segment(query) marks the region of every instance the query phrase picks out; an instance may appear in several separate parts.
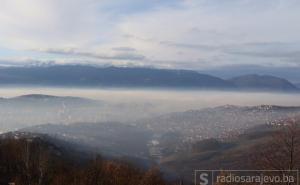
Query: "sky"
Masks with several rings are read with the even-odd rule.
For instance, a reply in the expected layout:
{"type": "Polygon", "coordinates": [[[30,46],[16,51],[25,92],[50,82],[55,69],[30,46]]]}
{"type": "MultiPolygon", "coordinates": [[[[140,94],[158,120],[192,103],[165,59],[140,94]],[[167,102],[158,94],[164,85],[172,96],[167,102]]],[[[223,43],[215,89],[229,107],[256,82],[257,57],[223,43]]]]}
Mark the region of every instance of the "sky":
{"type": "Polygon", "coordinates": [[[202,70],[234,66],[254,66],[268,68],[298,68],[300,64],[300,0],[294,0],[25,0],[1,0],[0,13],[0,65],[23,65],[55,63],[60,64],[78,63],[82,64],[128,66],[145,66],[163,68],[173,68],[202,70]]]}

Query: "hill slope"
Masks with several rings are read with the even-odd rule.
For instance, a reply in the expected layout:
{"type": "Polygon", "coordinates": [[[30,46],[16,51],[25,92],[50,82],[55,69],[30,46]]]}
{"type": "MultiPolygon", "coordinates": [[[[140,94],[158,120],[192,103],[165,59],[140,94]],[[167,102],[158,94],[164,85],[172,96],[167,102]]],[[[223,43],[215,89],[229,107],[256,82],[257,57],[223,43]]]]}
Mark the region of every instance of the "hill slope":
{"type": "Polygon", "coordinates": [[[86,155],[80,153],[69,146],[66,142],[43,135],[39,134],[32,134],[21,132],[12,132],[0,136],[0,184],[8,184],[12,183],[22,185],[34,184],[53,185],[60,185],[64,184],[75,185],[101,184],[110,185],[138,185],[142,184],[155,185],[166,185],[158,170],[152,169],[145,171],[125,162],[113,160],[103,160],[99,155],[89,158],[83,157],[86,155]]]}
{"type": "Polygon", "coordinates": [[[33,133],[38,133],[45,134],[61,138],[61,139],[78,143],[84,146],[87,146],[96,151],[101,151],[102,154],[110,156],[123,156],[138,157],[143,158],[148,157],[147,143],[151,139],[152,135],[150,131],[140,128],[133,126],[123,124],[119,123],[110,122],[106,123],[81,123],[66,125],[60,125],[50,124],[28,127],[21,130],[23,131],[33,133]]]}
{"type": "Polygon", "coordinates": [[[289,165],[288,162],[283,162],[289,160],[289,155],[284,148],[289,146],[284,141],[293,137],[295,137],[294,148],[296,159],[294,161],[294,169],[299,169],[300,165],[299,157],[300,151],[299,149],[300,145],[299,139],[300,133],[299,126],[293,130],[294,134],[293,136],[290,135],[289,128],[285,128],[286,126],[275,127],[268,125],[261,125],[247,131],[235,138],[225,141],[221,141],[214,139],[203,140],[193,144],[190,150],[183,153],[179,153],[166,157],[161,160],[161,165],[176,173],[181,176],[186,178],[187,180],[192,179],[192,175],[195,169],[202,170],[256,170],[262,169],[265,170],[276,170],[280,169],[287,170],[289,165]],[[265,159],[271,159],[269,161],[265,159]]]}

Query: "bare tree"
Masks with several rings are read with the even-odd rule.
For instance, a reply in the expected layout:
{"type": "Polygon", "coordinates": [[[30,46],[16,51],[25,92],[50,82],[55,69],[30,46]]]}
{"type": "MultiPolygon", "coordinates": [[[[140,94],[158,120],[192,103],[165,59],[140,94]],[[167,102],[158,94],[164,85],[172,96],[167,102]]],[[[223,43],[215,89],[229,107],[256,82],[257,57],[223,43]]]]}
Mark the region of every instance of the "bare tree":
{"type": "Polygon", "coordinates": [[[286,121],[278,127],[272,136],[270,141],[269,141],[255,149],[258,150],[254,154],[254,159],[253,161],[259,169],[266,170],[277,170],[278,174],[293,175],[297,175],[293,170],[299,169],[300,165],[300,126],[298,121],[294,119],[291,119],[286,121]]]}
{"type": "Polygon", "coordinates": [[[42,185],[43,183],[44,178],[46,174],[47,168],[48,168],[49,156],[48,151],[42,149],[42,148],[39,144],[38,147],[39,148],[37,160],[38,166],[37,168],[39,173],[38,176],[38,185],[42,185]]]}
{"type": "Polygon", "coordinates": [[[255,155],[255,162],[257,166],[263,169],[284,170],[294,170],[299,168],[300,146],[300,135],[299,122],[294,119],[292,119],[285,122],[280,126],[278,131],[277,131],[272,135],[271,140],[262,146],[255,155]]]}

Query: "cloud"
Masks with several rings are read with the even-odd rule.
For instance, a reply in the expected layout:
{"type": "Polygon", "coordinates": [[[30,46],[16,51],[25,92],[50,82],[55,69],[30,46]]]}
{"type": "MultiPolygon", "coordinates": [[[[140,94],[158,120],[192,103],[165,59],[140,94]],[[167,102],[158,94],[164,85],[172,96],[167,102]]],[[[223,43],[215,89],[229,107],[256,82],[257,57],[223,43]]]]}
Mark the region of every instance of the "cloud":
{"type": "Polygon", "coordinates": [[[38,60],[66,60],[71,56],[73,61],[96,60],[100,63],[112,62],[121,63],[131,61],[140,65],[161,66],[169,66],[185,68],[198,68],[215,66],[248,64],[259,65],[284,65],[297,62],[299,58],[300,45],[299,32],[300,2],[296,0],[250,0],[168,0],[164,1],[156,0],[151,1],[145,0],[58,0],[2,0],[0,8],[0,57],[9,55],[13,58],[15,53],[38,60]],[[48,49],[34,50],[41,53],[31,53],[35,48],[52,48],[48,49]],[[75,49],[60,49],[62,48],[77,48],[75,49]],[[10,50],[15,52],[6,52],[10,50]]]}
{"type": "Polygon", "coordinates": [[[291,42],[265,42],[259,43],[246,43],[236,46],[229,47],[223,50],[226,52],[233,55],[239,55],[247,57],[262,58],[269,58],[275,60],[277,59],[282,61],[290,62],[294,60],[295,60],[295,62],[300,59],[300,43],[291,42]]]}
{"type": "Polygon", "coordinates": [[[179,43],[168,41],[161,41],[160,44],[167,46],[174,47],[185,48],[189,49],[206,50],[211,50],[209,51],[218,49],[221,47],[211,45],[199,44],[195,44],[183,43],[179,43]]]}
{"type": "Polygon", "coordinates": [[[112,50],[119,51],[133,52],[137,51],[136,50],[135,48],[129,47],[115,47],[113,48],[112,49],[112,50]]]}
{"type": "Polygon", "coordinates": [[[281,58],[292,59],[296,58],[300,59],[300,51],[286,52],[268,51],[269,52],[257,51],[237,51],[233,52],[228,52],[232,54],[243,55],[253,57],[273,58],[281,58]]]}
{"type": "Polygon", "coordinates": [[[6,59],[2,58],[1,60],[0,58],[0,66],[3,67],[14,67],[31,66],[45,66],[57,64],[55,61],[47,60],[42,60],[44,61],[34,59],[32,58],[22,58],[6,59]]]}
{"type": "MultiPolygon", "coordinates": [[[[78,50],[72,48],[62,49],[58,49],[48,48],[50,49],[40,50],[41,51],[47,53],[60,55],[75,56],[93,58],[105,60],[144,60],[145,58],[145,56],[134,53],[129,53],[129,52],[124,53],[124,52],[111,55],[106,55],[98,53],[94,53],[82,51],[78,51],[78,50]]],[[[123,51],[124,51],[124,48],[120,49],[123,51]]],[[[125,51],[127,51],[128,51],[128,47],[127,50],[125,48],[125,51]]]]}
{"type": "MultiPolygon", "coordinates": [[[[165,8],[154,12],[148,12],[141,15],[128,17],[121,25],[121,29],[130,35],[133,35],[131,40],[148,50],[148,55],[152,55],[152,58],[170,61],[178,58],[182,61],[197,61],[198,57],[205,60],[198,60],[199,63],[203,61],[212,61],[212,63],[207,65],[215,65],[212,59],[223,57],[223,59],[216,62],[226,65],[230,63],[243,64],[243,63],[256,64],[261,63],[265,64],[276,63],[284,64],[281,58],[269,60],[262,56],[259,60],[255,61],[245,55],[243,56],[237,53],[229,52],[232,49],[236,50],[245,43],[274,43],[299,42],[298,33],[300,26],[296,24],[299,13],[300,5],[295,1],[267,1],[269,2],[255,0],[251,1],[242,0],[222,1],[212,0],[214,1],[187,1],[183,4],[184,8],[180,9],[165,8]],[[151,39],[151,43],[135,38],[147,38],[151,39]],[[148,49],[151,44],[151,50],[148,49]],[[155,40],[157,44],[153,44],[155,40]]],[[[256,45],[257,50],[260,50],[261,46],[256,45]]]]}

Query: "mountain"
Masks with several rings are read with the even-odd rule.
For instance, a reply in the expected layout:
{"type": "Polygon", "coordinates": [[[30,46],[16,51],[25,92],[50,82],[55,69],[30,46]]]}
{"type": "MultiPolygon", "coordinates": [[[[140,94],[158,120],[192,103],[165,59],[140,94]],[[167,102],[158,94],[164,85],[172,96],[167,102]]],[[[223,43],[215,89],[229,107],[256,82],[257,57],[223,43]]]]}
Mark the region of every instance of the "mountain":
{"type": "Polygon", "coordinates": [[[266,75],[277,76],[288,80],[291,82],[298,82],[299,84],[300,75],[299,70],[300,72],[300,67],[292,66],[285,66],[287,67],[282,66],[278,67],[279,66],[272,66],[252,65],[248,65],[244,64],[246,65],[233,65],[216,67],[208,69],[202,69],[198,70],[200,73],[207,74],[219,77],[223,79],[228,79],[233,78],[237,76],[241,76],[247,74],[253,74],[266,75]]]}
{"type": "Polygon", "coordinates": [[[294,91],[298,90],[295,86],[288,81],[277,77],[271,76],[248,75],[236,77],[229,80],[225,80],[211,75],[203,74],[190,70],[156,69],[152,68],[117,67],[101,67],[82,65],[51,65],[49,66],[12,67],[4,67],[0,68],[0,85],[20,85],[43,86],[83,87],[105,87],[150,88],[185,88],[192,89],[247,90],[259,90],[294,91]]]}
{"type": "Polygon", "coordinates": [[[81,106],[85,105],[98,104],[102,103],[102,102],[98,100],[94,100],[86,98],[77,97],[69,96],[56,96],[41,94],[25,94],[27,95],[23,95],[6,99],[2,98],[2,102],[0,99],[0,103],[5,103],[6,102],[11,104],[14,103],[26,103],[24,102],[31,103],[37,103],[45,105],[54,104],[62,104],[71,106],[75,106],[76,104],[80,104],[81,106]]]}
{"type": "Polygon", "coordinates": [[[289,91],[295,91],[299,90],[297,87],[288,81],[284,79],[273,76],[265,75],[258,75],[252,74],[254,75],[248,75],[240,76],[233,78],[232,78],[228,80],[237,86],[237,87],[241,89],[258,90],[270,90],[289,91]]]}
{"type": "Polygon", "coordinates": [[[78,65],[56,65],[58,66],[35,67],[18,67],[0,68],[0,85],[42,85],[65,86],[72,86],[99,87],[103,86],[108,87],[167,87],[190,88],[232,88],[233,86],[231,83],[219,78],[208,75],[198,73],[198,72],[186,70],[174,70],[162,69],[118,67],[98,67],[78,65]]]}

